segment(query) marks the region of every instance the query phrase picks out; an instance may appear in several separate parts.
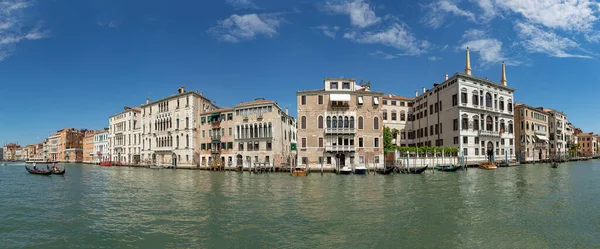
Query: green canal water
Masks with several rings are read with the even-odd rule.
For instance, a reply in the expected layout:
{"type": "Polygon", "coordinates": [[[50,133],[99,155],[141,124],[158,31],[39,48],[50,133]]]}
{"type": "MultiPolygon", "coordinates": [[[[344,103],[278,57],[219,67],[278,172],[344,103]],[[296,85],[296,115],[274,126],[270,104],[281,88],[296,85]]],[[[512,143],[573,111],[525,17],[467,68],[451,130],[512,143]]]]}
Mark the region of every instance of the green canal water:
{"type": "Polygon", "coordinates": [[[68,164],[66,176],[43,176],[27,174],[23,166],[0,166],[0,248],[596,248],[600,247],[600,160],[562,164],[555,170],[546,164],[526,165],[489,171],[474,169],[452,173],[427,171],[422,175],[358,175],[312,174],[307,177],[296,178],[283,173],[269,174],[110,167],[68,164]]]}

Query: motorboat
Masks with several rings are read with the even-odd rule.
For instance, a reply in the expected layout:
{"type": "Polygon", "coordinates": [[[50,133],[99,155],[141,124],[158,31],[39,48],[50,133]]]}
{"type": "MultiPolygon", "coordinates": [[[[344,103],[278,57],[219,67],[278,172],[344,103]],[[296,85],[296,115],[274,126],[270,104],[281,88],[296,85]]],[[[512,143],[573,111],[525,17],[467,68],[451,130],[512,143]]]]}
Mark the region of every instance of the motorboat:
{"type": "Polygon", "coordinates": [[[350,167],[346,166],[345,166],[340,170],[340,174],[344,174],[345,175],[350,174],[352,173],[352,169],[350,167]]]}
{"type": "Polygon", "coordinates": [[[306,167],[298,167],[294,168],[292,172],[292,176],[305,176],[307,175],[307,171],[306,167]]]}
{"type": "Polygon", "coordinates": [[[356,166],[354,170],[354,174],[363,174],[363,175],[367,173],[367,168],[364,166],[356,166]]]}

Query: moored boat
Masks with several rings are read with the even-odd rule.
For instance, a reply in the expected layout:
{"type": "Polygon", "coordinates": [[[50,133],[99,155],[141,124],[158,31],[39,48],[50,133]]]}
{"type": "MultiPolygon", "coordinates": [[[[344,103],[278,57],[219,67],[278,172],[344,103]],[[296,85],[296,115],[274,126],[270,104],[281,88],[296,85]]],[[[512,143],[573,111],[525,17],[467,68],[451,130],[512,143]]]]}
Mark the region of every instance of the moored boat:
{"type": "Polygon", "coordinates": [[[356,166],[354,170],[354,174],[363,174],[363,175],[367,173],[367,168],[364,166],[356,166]]]}
{"type": "Polygon", "coordinates": [[[149,166],[149,168],[154,169],[161,169],[165,167],[157,165],[156,165],[153,165],[149,166]]]}
{"type": "Polygon", "coordinates": [[[351,174],[352,172],[351,168],[350,168],[346,166],[345,166],[340,170],[340,174],[346,174],[344,175],[351,174]]]}
{"type": "Polygon", "coordinates": [[[28,173],[32,174],[45,175],[51,175],[52,173],[52,171],[47,171],[43,169],[41,169],[41,170],[34,167],[35,168],[31,169],[26,166],[25,167],[28,173]]]}
{"type": "Polygon", "coordinates": [[[494,163],[490,162],[486,162],[479,164],[478,168],[483,169],[489,170],[496,169],[497,169],[497,167],[494,163]]]}
{"type": "Polygon", "coordinates": [[[402,168],[400,170],[401,173],[414,174],[420,174],[424,172],[428,167],[428,165],[424,167],[402,168]]]}
{"type": "Polygon", "coordinates": [[[440,171],[450,172],[454,172],[460,169],[462,167],[459,165],[452,165],[448,166],[436,165],[434,168],[440,171]]]}
{"type": "Polygon", "coordinates": [[[307,171],[305,167],[298,167],[294,168],[292,172],[292,176],[305,176],[307,175],[307,171]]]}
{"type": "Polygon", "coordinates": [[[377,168],[376,171],[379,175],[380,174],[385,175],[390,174],[394,171],[395,167],[388,167],[390,166],[383,168],[377,168]]]}
{"type": "Polygon", "coordinates": [[[552,162],[551,165],[552,168],[557,168],[558,164],[558,162],[552,162]]]}
{"type": "Polygon", "coordinates": [[[112,162],[110,161],[103,161],[102,163],[101,161],[99,165],[101,166],[110,167],[112,166],[112,162]]]}

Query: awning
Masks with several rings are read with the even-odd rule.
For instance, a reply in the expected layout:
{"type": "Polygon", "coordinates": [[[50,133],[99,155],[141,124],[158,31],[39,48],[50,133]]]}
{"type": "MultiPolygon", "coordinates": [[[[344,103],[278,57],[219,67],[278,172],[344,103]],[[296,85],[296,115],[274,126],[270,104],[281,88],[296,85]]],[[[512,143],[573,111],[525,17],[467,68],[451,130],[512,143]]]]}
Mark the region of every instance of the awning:
{"type": "Polygon", "coordinates": [[[538,135],[536,135],[539,139],[547,141],[549,140],[546,136],[538,135]]]}
{"type": "Polygon", "coordinates": [[[360,96],[358,98],[358,104],[363,104],[363,98],[364,97],[360,96]]]}
{"type": "Polygon", "coordinates": [[[210,116],[213,117],[219,117],[220,116],[220,112],[216,113],[214,113],[210,116]]]}
{"type": "Polygon", "coordinates": [[[527,139],[527,143],[530,143],[530,136],[528,135],[526,135],[527,139]]]}
{"type": "Polygon", "coordinates": [[[374,97],[373,100],[375,105],[378,105],[379,103],[378,99],[379,101],[379,98],[378,97],[374,97]]]}
{"type": "Polygon", "coordinates": [[[350,101],[351,96],[349,95],[351,94],[330,94],[330,101],[350,101]]]}

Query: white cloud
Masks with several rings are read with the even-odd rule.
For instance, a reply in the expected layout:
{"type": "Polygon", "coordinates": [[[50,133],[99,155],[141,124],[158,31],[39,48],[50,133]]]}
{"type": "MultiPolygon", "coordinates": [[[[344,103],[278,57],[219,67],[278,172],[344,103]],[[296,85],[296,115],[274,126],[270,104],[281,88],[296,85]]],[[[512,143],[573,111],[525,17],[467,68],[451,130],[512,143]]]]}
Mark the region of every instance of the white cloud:
{"type": "Polygon", "coordinates": [[[399,55],[418,55],[424,53],[432,45],[427,41],[418,41],[406,25],[395,23],[385,30],[374,32],[369,31],[365,32],[360,32],[354,31],[344,34],[344,38],[352,40],[358,43],[369,44],[380,44],[398,49],[403,52],[399,55]]]}
{"type": "Polygon", "coordinates": [[[270,38],[278,34],[277,29],[283,21],[279,14],[254,14],[238,15],[234,14],[224,20],[220,20],[216,26],[207,31],[222,41],[237,43],[243,40],[251,40],[261,35],[270,38]]]}
{"type": "Polygon", "coordinates": [[[102,27],[115,28],[117,28],[120,24],[120,22],[115,20],[111,20],[109,21],[104,22],[102,21],[97,21],[96,24],[102,27]]]}
{"type": "Polygon", "coordinates": [[[0,61],[1,61],[9,57],[16,48],[19,43],[28,40],[37,40],[48,36],[50,32],[42,30],[41,23],[28,30],[23,27],[27,27],[28,23],[26,23],[27,18],[25,17],[23,9],[28,8],[33,6],[30,2],[15,0],[0,1],[0,61]]]}
{"type": "Polygon", "coordinates": [[[427,58],[429,59],[427,60],[433,61],[437,61],[443,59],[441,57],[431,56],[427,58]]]}
{"type": "Polygon", "coordinates": [[[584,51],[579,44],[572,40],[558,35],[552,32],[543,30],[529,23],[517,22],[515,28],[521,41],[521,45],[529,52],[544,53],[554,57],[564,58],[565,57],[592,58],[588,55],[574,54],[567,52],[567,50],[574,49],[584,51]]]}
{"type": "Polygon", "coordinates": [[[339,32],[340,27],[338,26],[336,26],[330,27],[326,25],[321,25],[323,26],[314,27],[318,29],[319,29],[327,36],[331,38],[335,39],[335,37],[338,30],[339,32]]]}
{"type": "Polygon", "coordinates": [[[389,60],[390,59],[395,59],[400,57],[400,55],[389,54],[381,51],[379,50],[369,54],[372,55],[370,56],[378,57],[389,60]]]}
{"type": "Polygon", "coordinates": [[[377,17],[375,13],[368,3],[364,2],[364,0],[355,0],[351,1],[336,1],[335,3],[331,1],[325,3],[325,10],[340,14],[345,14],[349,16],[352,25],[364,28],[380,22],[382,18],[377,17]]]}
{"type": "Polygon", "coordinates": [[[505,60],[502,50],[502,42],[497,39],[481,39],[477,40],[473,40],[462,44],[461,47],[463,50],[467,48],[471,51],[478,52],[482,61],[481,64],[485,66],[486,65],[492,63],[497,63],[505,60]]]}
{"type": "Polygon", "coordinates": [[[238,9],[257,9],[258,7],[254,2],[253,0],[225,0],[227,4],[228,4],[238,9]]]}
{"type": "Polygon", "coordinates": [[[440,0],[442,1],[434,2],[425,6],[429,10],[421,20],[426,26],[434,28],[439,28],[445,23],[447,14],[449,13],[458,16],[466,17],[468,19],[476,23],[476,17],[474,13],[460,9],[456,4],[450,1],[446,0],[440,0]]]}
{"type": "Polygon", "coordinates": [[[465,31],[462,37],[463,37],[464,40],[470,40],[481,39],[487,36],[487,32],[482,30],[472,29],[465,31]]]}
{"type": "Polygon", "coordinates": [[[556,28],[564,30],[586,31],[590,29],[598,18],[596,15],[599,9],[599,5],[589,0],[563,0],[559,1],[555,0],[496,0],[496,4],[504,9],[520,14],[529,22],[543,25],[550,28],[556,28]]]}

